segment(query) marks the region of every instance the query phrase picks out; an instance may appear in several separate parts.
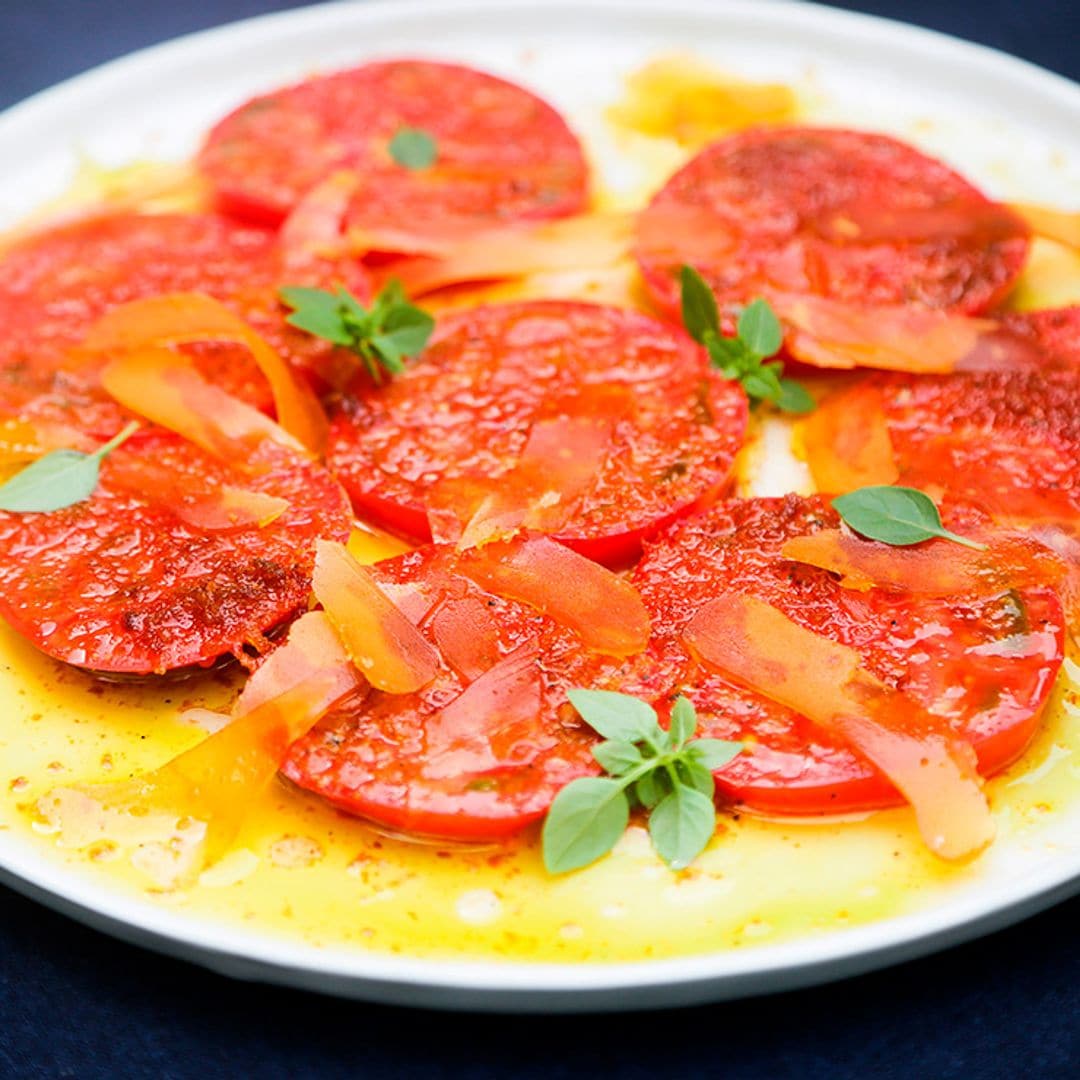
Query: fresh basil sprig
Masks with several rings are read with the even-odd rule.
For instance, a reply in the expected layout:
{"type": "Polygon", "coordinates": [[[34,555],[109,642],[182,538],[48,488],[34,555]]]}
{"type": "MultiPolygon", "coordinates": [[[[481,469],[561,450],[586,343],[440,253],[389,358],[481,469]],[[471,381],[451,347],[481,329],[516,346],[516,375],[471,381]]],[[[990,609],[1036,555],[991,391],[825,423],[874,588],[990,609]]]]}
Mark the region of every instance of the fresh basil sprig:
{"type": "Polygon", "coordinates": [[[436,140],[429,132],[419,128],[403,127],[397,131],[388,144],[389,153],[396,164],[414,171],[427,169],[435,162],[438,151],[436,140]]]}
{"type": "Polygon", "coordinates": [[[279,289],[280,298],[293,310],[286,322],[313,335],[350,350],[359,357],[374,381],[380,382],[384,374],[397,375],[405,370],[404,359],[415,357],[423,350],[434,328],[434,319],[426,312],[410,303],[399,282],[392,280],[385,285],[367,309],[343,287],[332,291],[317,288],[290,286],[279,289]]]}
{"type": "Polygon", "coordinates": [[[101,460],[130,437],[140,426],[139,421],[132,421],[110,440],[90,453],[66,449],[51,451],[22,469],[0,486],[0,510],[23,513],[32,512],[49,512],[69,507],[89,499],[97,488],[101,460]]]}
{"type": "Polygon", "coordinates": [[[682,314],[684,325],[692,337],[706,348],[712,365],[727,379],[739,382],[750,399],[769,401],[783,411],[804,414],[814,408],[814,400],[801,384],[783,376],[783,364],[779,361],[765,362],[779,351],[783,343],[783,329],[775,313],[766,300],[757,298],[744,308],[738,318],[736,337],[726,337],[721,333],[718,307],[711,289],[698,272],[689,265],[683,265],[680,273],[682,314]]]}
{"type": "Polygon", "coordinates": [[[978,550],[985,550],[987,546],[944,529],[937,506],[926,494],[916,489],[898,486],[879,485],[864,487],[833,499],[831,504],[844,521],[860,535],[895,546],[907,546],[933,538],[941,538],[978,550]]]}
{"type": "Polygon", "coordinates": [[[715,830],[714,783],[712,773],[742,751],[739,743],[707,738],[692,739],[698,721],[692,702],[680,696],[673,705],[668,732],[660,727],[655,710],[633,696],[615,692],[577,689],[567,695],[584,720],[607,740],[595,747],[593,755],[609,776],[575,779],[558,793],[547,815],[542,834],[544,864],[550,873],[564,873],[590,864],[610,852],[627,827],[632,801],[649,811],[649,830],[653,847],[671,869],[682,869],[691,863],[707,845],[715,830]]]}

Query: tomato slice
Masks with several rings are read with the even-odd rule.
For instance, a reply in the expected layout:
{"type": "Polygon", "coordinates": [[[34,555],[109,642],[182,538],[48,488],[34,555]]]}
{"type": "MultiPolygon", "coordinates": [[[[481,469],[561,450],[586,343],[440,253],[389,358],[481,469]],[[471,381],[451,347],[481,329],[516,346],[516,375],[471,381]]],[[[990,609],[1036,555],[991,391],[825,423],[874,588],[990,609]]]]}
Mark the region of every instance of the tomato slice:
{"type": "Polygon", "coordinates": [[[345,493],[326,471],[269,439],[260,442],[242,462],[222,460],[169,432],[143,428],[103,461],[99,486],[90,500],[50,513],[0,513],[0,615],[41,650],[59,660],[109,675],[153,674],[215,663],[221,657],[266,649],[266,634],[307,607],[316,537],[346,540],[353,520],[345,493]],[[194,498],[231,486],[288,503],[273,520],[225,529],[210,529],[185,521],[188,507],[177,505],[177,492],[194,492],[194,498]],[[141,487],[132,482],[143,460],[152,463],[141,487]],[[173,478],[171,483],[154,483],[164,472],[173,478]]]}
{"type": "Polygon", "coordinates": [[[613,660],[590,650],[576,631],[534,604],[511,599],[459,573],[457,552],[450,545],[432,545],[370,568],[381,587],[433,642],[446,644],[435,679],[416,693],[392,695],[373,691],[364,702],[336,711],[293,747],[282,771],[288,778],[346,810],[398,831],[470,840],[499,838],[518,831],[544,814],[556,794],[569,780],[599,771],[590,749],[598,739],[567,702],[566,690],[576,687],[638,690],[655,697],[655,663],[644,653],[613,660]]]}
{"type": "MultiPolygon", "coordinates": [[[[188,214],[145,215],[124,213],[81,220],[29,236],[2,253],[0,268],[0,411],[48,410],[49,402],[76,404],[92,435],[102,437],[124,425],[124,414],[95,391],[100,361],[70,353],[100,316],[125,303],[166,293],[197,292],[222,302],[293,368],[320,377],[323,368],[334,364],[332,347],[288,325],[276,294],[280,284],[320,286],[340,280],[364,300],[370,293],[369,275],[353,260],[313,264],[301,270],[285,270],[277,235],[267,229],[245,226],[214,215],[188,214]]],[[[247,347],[224,340],[184,345],[197,367],[221,389],[265,411],[274,409],[270,387],[247,347]]]]}
{"type": "Polygon", "coordinates": [[[793,127],[744,131],[709,146],[671,177],[640,218],[637,257],[652,295],[673,316],[679,309],[678,269],[686,261],[701,272],[722,302],[743,303],[764,291],[811,294],[854,305],[918,304],[972,315],[990,309],[1008,293],[1024,265],[1029,245],[1029,228],[1015,213],[992,203],[949,167],[888,136],[854,131],[793,127]],[[686,215],[686,227],[678,228],[678,214],[686,215]]]}
{"type": "Polygon", "coordinates": [[[446,317],[424,355],[403,375],[378,388],[359,379],[332,420],[327,461],[349,491],[360,517],[419,540],[430,539],[429,512],[459,508],[462,528],[489,495],[498,501],[500,515],[519,508],[522,521],[545,528],[545,515],[531,516],[555,499],[564,522],[551,530],[559,539],[588,556],[615,566],[635,558],[643,536],[715,496],[725,483],[748,420],[743,390],[710,371],[703,351],[681,332],[640,314],[583,303],[541,301],[480,308],[446,317]],[[592,476],[567,480],[564,491],[547,490],[545,485],[575,472],[551,439],[538,438],[546,424],[576,433],[598,460],[592,476]],[[596,417],[612,424],[606,446],[596,438],[596,417]],[[549,468],[542,465],[540,443],[556,457],[549,468]]]}
{"type": "Polygon", "coordinates": [[[681,640],[695,614],[716,595],[749,595],[775,608],[794,624],[857,652],[862,667],[881,685],[900,692],[946,724],[949,733],[973,746],[983,776],[999,771],[1018,757],[1030,742],[1062,660],[1064,616],[1058,595],[1050,588],[1005,589],[992,595],[923,596],[876,588],[858,592],[843,588],[828,571],[784,559],[781,548],[791,539],[838,527],[838,517],[821,497],[729,501],[674,527],[649,546],[632,579],[653,618],[654,649],[672,671],[671,684],[691,697],[707,735],[745,741],[747,749],[716,774],[718,788],[741,805],[766,813],[809,814],[855,812],[902,802],[895,786],[844,735],[693,661],[681,640]]]}
{"type": "Polygon", "coordinates": [[[977,503],[1002,520],[1074,525],[1080,515],[1080,414],[1075,406],[1080,392],[1080,371],[1063,370],[1040,372],[985,372],[919,377],[893,375],[859,383],[827,399],[804,429],[806,456],[819,487],[837,492],[835,461],[845,456],[844,446],[865,445],[879,448],[873,456],[874,467],[860,471],[864,483],[899,482],[931,494],[977,503]],[[881,450],[881,416],[893,460],[886,470],[881,450]],[[861,411],[868,394],[880,403],[880,409],[861,411]]]}
{"type": "Polygon", "coordinates": [[[499,222],[520,218],[549,218],[577,212],[585,203],[587,170],[580,145],[557,112],[530,92],[502,79],[457,65],[415,60],[394,60],[311,78],[298,84],[254,98],[221,120],[210,132],[197,159],[224,212],[262,224],[277,225],[306,193],[336,170],[353,170],[358,180],[348,224],[359,229],[394,227],[413,233],[438,235],[444,224],[499,222]],[[401,128],[421,129],[436,141],[436,158],[429,167],[410,169],[393,161],[388,144],[401,128]]]}

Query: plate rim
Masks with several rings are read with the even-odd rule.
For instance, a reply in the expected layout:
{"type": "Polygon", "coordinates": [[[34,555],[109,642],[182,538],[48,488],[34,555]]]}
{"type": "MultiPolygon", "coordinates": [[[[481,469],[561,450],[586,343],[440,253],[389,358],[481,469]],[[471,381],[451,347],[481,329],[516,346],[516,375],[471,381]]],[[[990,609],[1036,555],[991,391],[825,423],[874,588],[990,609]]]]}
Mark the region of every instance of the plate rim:
{"type": "MultiPolygon", "coordinates": [[[[972,894],[932,907],[850,928],[784,942],[656,960],[578,964],[406,957],[375,951],[334,950],[168,910],[117,889],[104,892],[87,885],[77,870],[46,860],[25,843],[0,836],[0,881],[35,901],[111,935],[230,975],[388,1003],[483,1011],[572,1012],[672,1006],[792,989],[845,977],[920,956],[1002,928],[1080,892],[1080,855],[1017,879],[1009,889],[997,888],[990,907],[972,894]]],[[[795,0],[546,0],[544,14],[663,14],[717,21],[727,16],[764,22],[794,22],[828,36],[862,37],[893,50],[906,47],[1020,81],[1080,118],[1080,84],[1010,54],[940,32],[874,15],[795,0]]],[[[79,96],[124,80],[164,57],[173,63],[208,45],[225,52],[232,39],[275,38],[295,23],[335,22],[346,11],[352,26],[431,13],[435,0],[339,0],[269,13],[186,34],[121,56],[34,94],[0,113],[0,143],[17,135],[19,128],[68,109],[79,96]]],[[[494,18],[541,7],[529,0],[438,0],[438,13],[480,14],[494,18]]]]}

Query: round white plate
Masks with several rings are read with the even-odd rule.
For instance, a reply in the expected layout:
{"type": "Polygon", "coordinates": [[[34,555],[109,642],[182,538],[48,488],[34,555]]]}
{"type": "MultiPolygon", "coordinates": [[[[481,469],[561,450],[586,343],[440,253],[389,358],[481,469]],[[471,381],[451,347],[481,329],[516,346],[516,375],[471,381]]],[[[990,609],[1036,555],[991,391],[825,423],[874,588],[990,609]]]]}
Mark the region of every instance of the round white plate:
{"type": "MultiPolygon", "coordinates": [[[[470,62],[534,86],[567,114],[596,149],[611,186],[634,183],[607,159],[602,110],[620,95],[622,75],[658,53],[688,49],[734,73],[810,84],[821,97],[816,117],[918,135],[920,143],[962,167],[997,195],[1067,205],[1080,188],[1080,87],[1015,59],[915,28],[806,4],[701,0],[553,0],[527,5],[500,0],[398,0],[300,9],[199,34],[122,59],[37,96],[0,117],[0,226],[11,223],[70,182],[80,153],[117,165],[141,157],[183,158],[209,123],[253,93],[325,69],[381,55],[419,55],[470,62]]],[[[795,942],[658,962],[581,966],[421,960],[378,954],[337,953],[235,927],[205,923],[117,893],[103,893],[0,832],[0,877],[22,892],[109,933],[237,976],[387,1002],[466,1009],[562,1011],[672,1005],[785,989],[830,980],[929,952],[1013,922],[1080,890],[1080,823],[1065,813],[1032,840],[996,844],[978,877],[929,910],[795,942]]]]}

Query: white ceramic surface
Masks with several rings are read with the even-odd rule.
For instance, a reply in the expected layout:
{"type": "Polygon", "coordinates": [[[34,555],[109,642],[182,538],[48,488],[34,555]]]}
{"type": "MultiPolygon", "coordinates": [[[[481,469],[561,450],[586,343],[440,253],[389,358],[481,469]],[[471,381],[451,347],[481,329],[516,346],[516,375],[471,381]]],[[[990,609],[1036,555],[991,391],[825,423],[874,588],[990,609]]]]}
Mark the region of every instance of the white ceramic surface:
{"type": "MultiPolygon", "coordinates": [[[[0,225],[15,221],[44,198],[65,189],[81,150],[104,162],[187,155],[208,123],[246,96],[305,74],[381,55],[424,55],[474,63],[532,85],[565,111],[594,144],[613,188],[635,180],[610,158],[600,113],[618,95],[622,75],[656,53],[687,48],[727,69],[752,76],[808,80],[822,93],[821,117],[908,133],[917,123],[921,144],[959,164],[993,192],[1068,205],[1080,188],[1080,87],[1015,59],[919,29],[805,4],[753,0],[726,3],[707,0],[552,0],[528,5],[499,0],[399,0],[300,9],[181,39],[118,61],[41,94],[0,116],[0,225]]],[[[1013,922],[1080,889],[1080,822],[1064,816],[1049,824],[1036,842],[996,845],[978,881],[953,892],[931,910],[795,942],[659,962],[580,966],[417,960],[388,955],[333,952],[238,928],[206,923],[128,896],[104,892],[0,833],[0,878],[22,892],[104,931],[231,975],[374,1000],[461,1009],[565,1011],[683,1004],[790,988],[834,979],[930,952],[1013,922]]]]}

